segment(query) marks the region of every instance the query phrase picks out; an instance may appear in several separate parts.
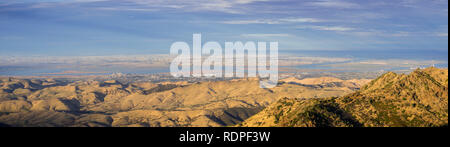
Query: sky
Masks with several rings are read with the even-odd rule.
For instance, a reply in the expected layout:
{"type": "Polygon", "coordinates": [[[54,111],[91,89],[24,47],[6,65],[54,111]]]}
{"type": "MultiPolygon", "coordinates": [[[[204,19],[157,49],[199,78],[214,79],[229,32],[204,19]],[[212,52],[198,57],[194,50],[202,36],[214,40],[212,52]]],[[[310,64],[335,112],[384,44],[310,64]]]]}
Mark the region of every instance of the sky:
{"type": "Polygon", "coordinates": [[[202,33],[203,42],[216,41],[222,44],[231,41],[279,41],[281,51],[353,51],[373,53],[390,51],[403,52],[410,51],[448,53],[448,0],[0,0],[0,56],[40,55],[63,56],[133,55],[140,54],[168,54],[171,44],[177,41],[191,42],[193,33],[202,33]]]}

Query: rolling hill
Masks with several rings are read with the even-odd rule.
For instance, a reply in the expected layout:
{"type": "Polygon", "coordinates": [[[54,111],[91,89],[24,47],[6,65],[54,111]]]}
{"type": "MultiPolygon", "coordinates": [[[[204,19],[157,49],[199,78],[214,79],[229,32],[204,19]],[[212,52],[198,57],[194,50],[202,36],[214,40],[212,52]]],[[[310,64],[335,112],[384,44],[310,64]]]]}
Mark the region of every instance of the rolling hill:
{"type": "Polygon", "coordinates": [[[107,81],[65,81],[49,79],[25,79],[5,78],[0,81],[0,123],[6,126],[33,126],[59,126],[112,127],[135,127],[139,126],[146,127],[207,127],[232,126],[237,124],[259,112],[266,107],[284,97],[297,98],[320,98],[345,95],[354,91],[354,87],[347,87],[342,84],[321,85],[316,84],[281,83],[278,87],[271,89],[265,89],[259,88],[259,79],[245,79],[226,81],[204,82],[189,83],[183,82],[173,83],[169,82],[157,83],[146,82],[132,83],[121,83],[115,80],[107,81]]]}
{"type": "Polygon", "coordinates": [[[431,68],[419,69],[413,72],[408,75],[389,72],[374,80],[357,91],[351,94],[345,96],[320,99],[314,99],[296,98],[298,99],[286,98],[282,99],[237,126],[247,127],[267,127],[271,126],[280,127],[437,127],[448,126],[448,69],[431,68]]]}

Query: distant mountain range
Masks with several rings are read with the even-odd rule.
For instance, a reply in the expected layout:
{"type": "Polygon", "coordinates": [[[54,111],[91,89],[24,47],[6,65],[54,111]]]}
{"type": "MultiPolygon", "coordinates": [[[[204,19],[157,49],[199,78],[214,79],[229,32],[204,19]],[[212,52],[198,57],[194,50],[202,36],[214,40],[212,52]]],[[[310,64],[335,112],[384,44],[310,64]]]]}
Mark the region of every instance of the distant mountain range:
{"type": "Polygon", "coordinates": [[[420,69],[416,70],[408,75],[389,72],[376,79],[364,86],[360,90],[346,96],[321,99],[298,99],[286,98],[282,99],[255,115],[245,121],[237,126],[252,127],[439,127],[448,126],[448,69],[432,68],[420,69]]]}

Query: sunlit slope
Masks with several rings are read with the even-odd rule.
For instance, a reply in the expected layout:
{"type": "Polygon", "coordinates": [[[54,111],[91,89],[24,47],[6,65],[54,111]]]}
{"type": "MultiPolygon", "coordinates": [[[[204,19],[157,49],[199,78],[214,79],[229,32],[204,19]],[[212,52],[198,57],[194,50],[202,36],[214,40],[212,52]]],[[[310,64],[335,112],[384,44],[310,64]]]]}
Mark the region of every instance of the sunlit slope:
{"type": "Polygon", "coordinates": [[[399,127],[417,127],[440,126],[448,126],[448,69],[429,68],[421,70],[416,70],[408,75],[391,73],[387,73],[369,83],[360,90],[354,93],[338,98],[314,99],[283,99],[272,105],[256,115],[243,122],[240,126],[277,126],[288,127],[292,126],[297,127],[399,127]]]}

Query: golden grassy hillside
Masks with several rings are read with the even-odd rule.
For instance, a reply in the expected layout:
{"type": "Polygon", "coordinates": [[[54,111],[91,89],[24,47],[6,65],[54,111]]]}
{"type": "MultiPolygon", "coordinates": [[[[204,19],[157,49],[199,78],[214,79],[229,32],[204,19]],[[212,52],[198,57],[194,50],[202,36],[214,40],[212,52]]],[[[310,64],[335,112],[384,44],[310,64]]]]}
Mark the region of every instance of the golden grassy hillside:
{"type": "Polygon", "coordinates": [[[285,98],[270,106],[261,112],[245,121],[238,126],[253,127],[265,127],[269,126],[290,127],[432,127],[448,126],[448,69],[428,68],[423,70],[419,69],[407,75],[403,74],[387,73],[369,83],[360,90],[356,92],[342,97],[319,99],[295,99],[285,98]]]}
{"type": "Polygon", "coordinates": [[[124,84],[117,81],[83,81],[67,82],[49,79],[45,80],[33,80],[6,78],[0,81],[0,125],[11,126],[78,126],[97,127],[101,126],[108,127],[133,127],[140,126],[149,127],[198,126],[202,127],[215,126],[230,126],[235,125],[257,113],[269,105],[284,97],[295,98],[321,98],[335,96],[341,96],[354,92],[353,87],[347,87],[343,85],[309,85],[293,83],[281,83],[278,87],[271,89],[263,89],[259,87],[259,79],[246,79],[227,81],[191,83],[184,82],[172,83],[168,82],[160,83],[145,82],[124,84]]]}

